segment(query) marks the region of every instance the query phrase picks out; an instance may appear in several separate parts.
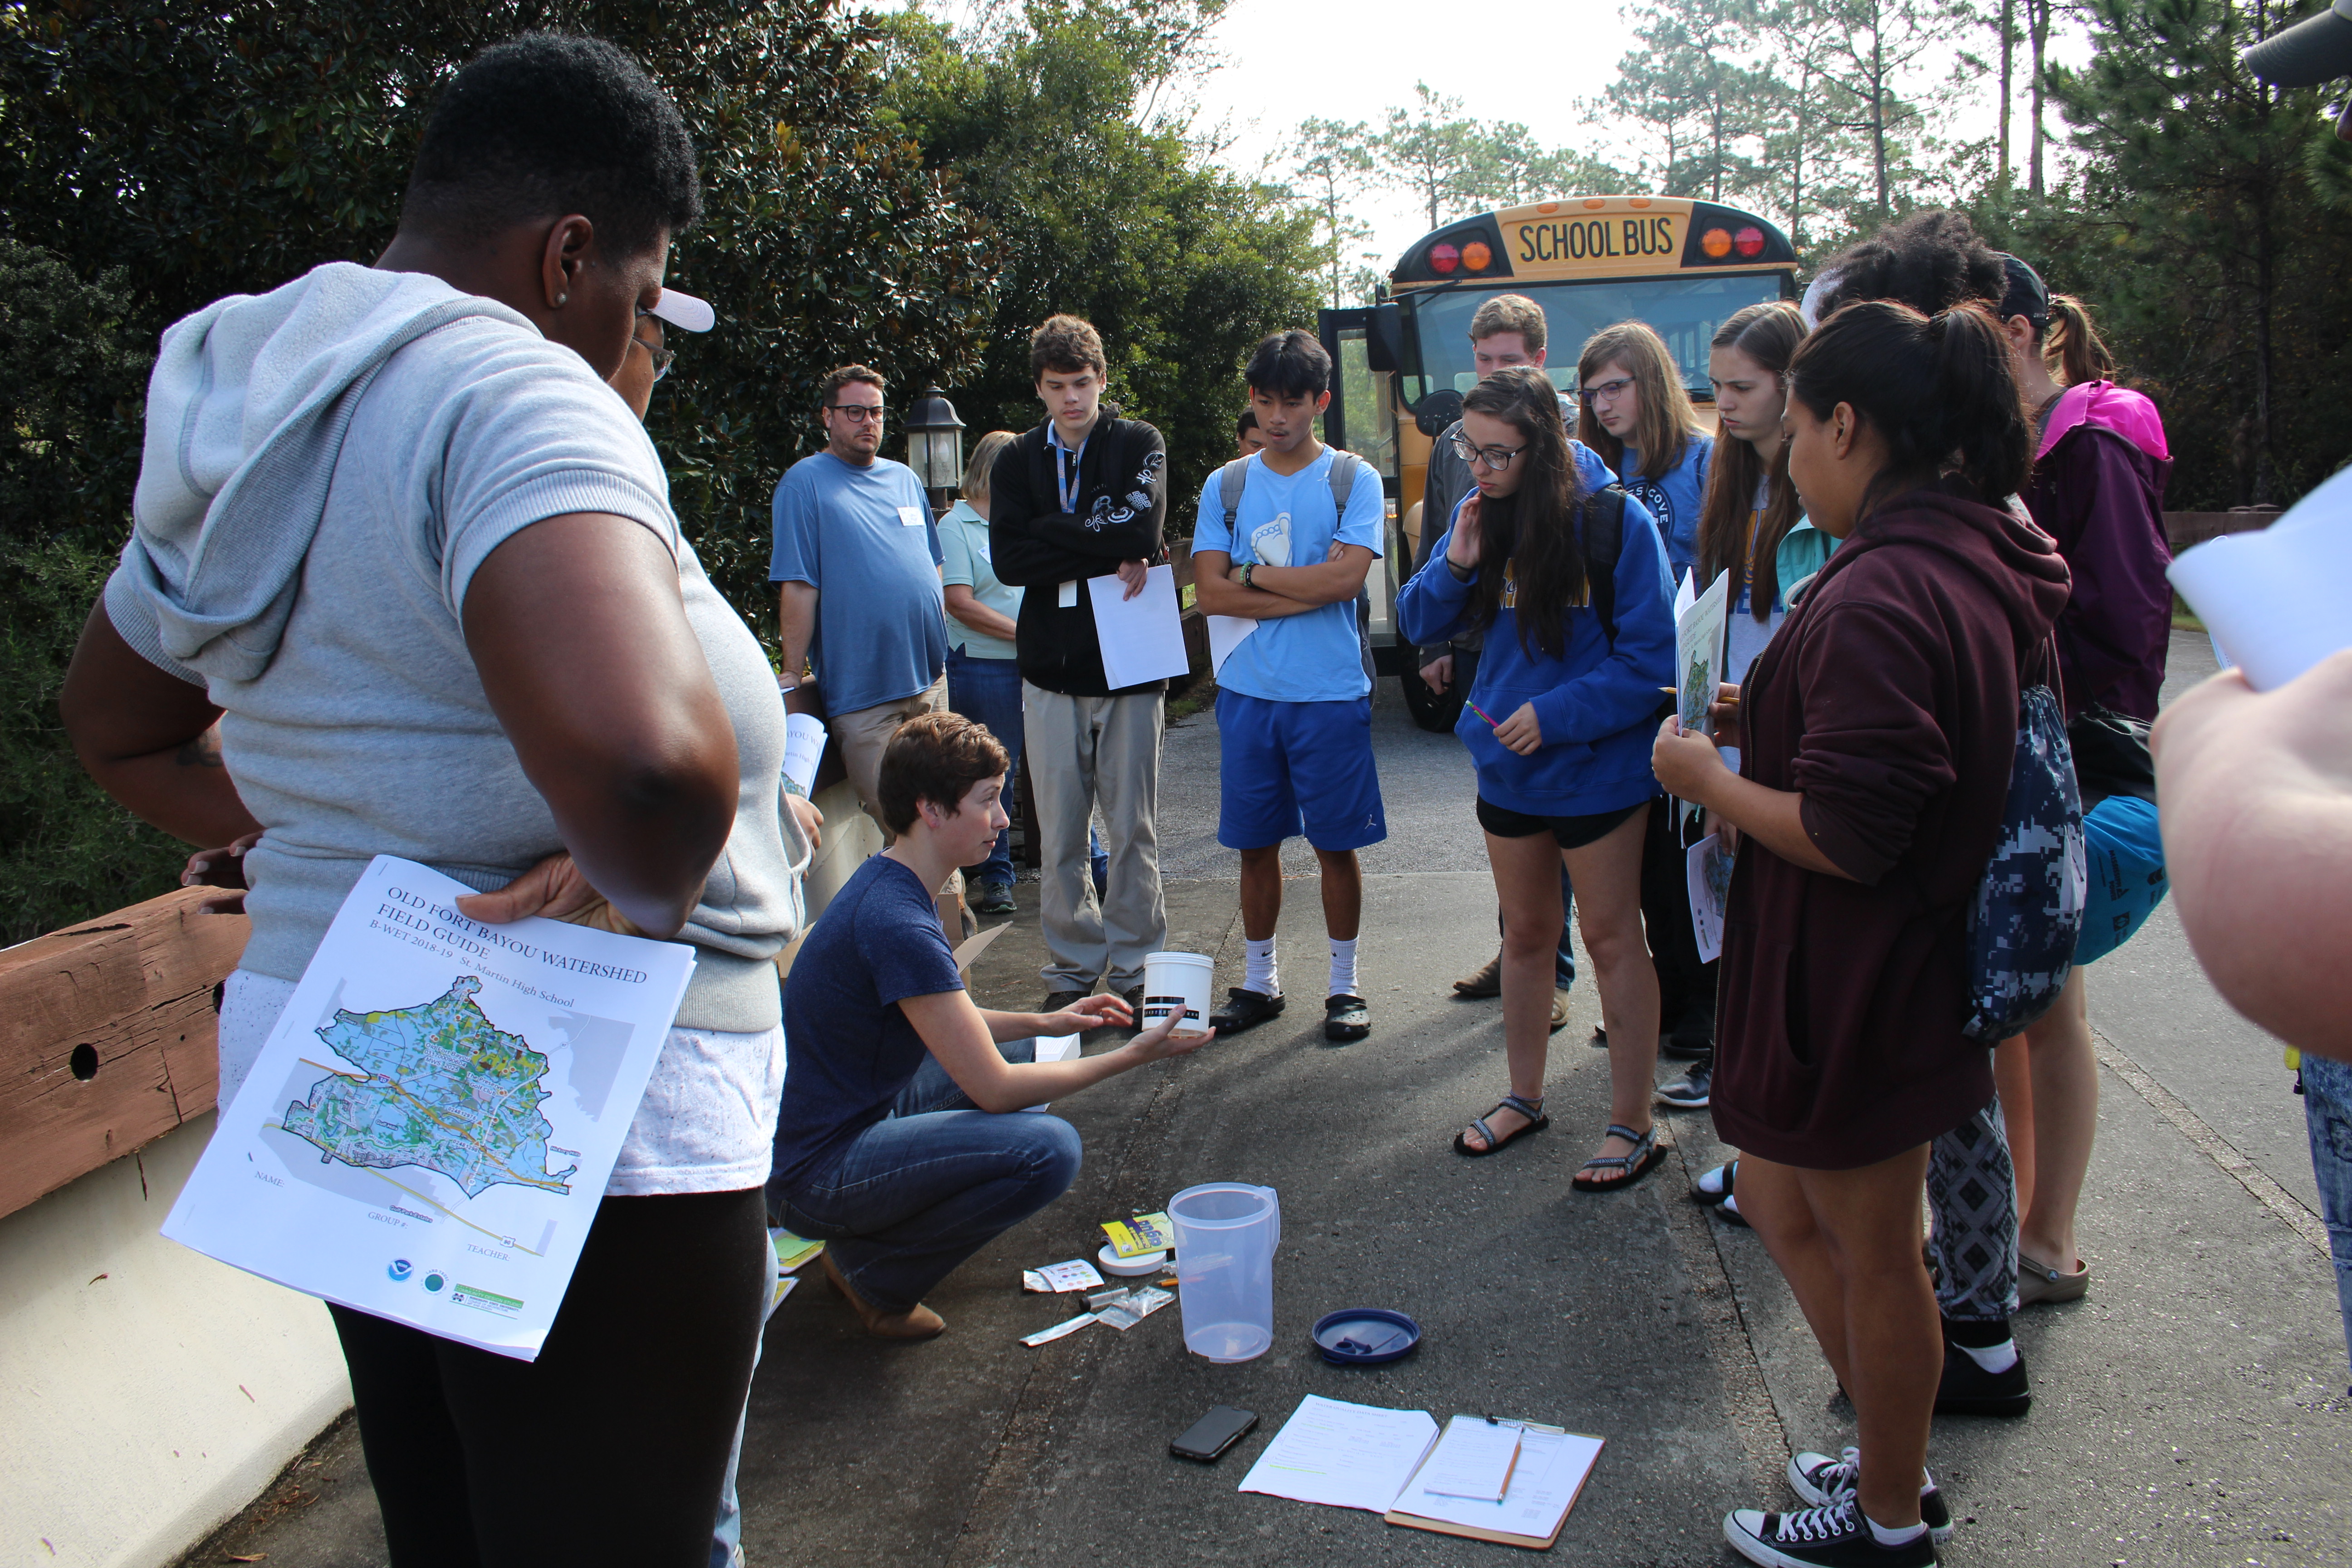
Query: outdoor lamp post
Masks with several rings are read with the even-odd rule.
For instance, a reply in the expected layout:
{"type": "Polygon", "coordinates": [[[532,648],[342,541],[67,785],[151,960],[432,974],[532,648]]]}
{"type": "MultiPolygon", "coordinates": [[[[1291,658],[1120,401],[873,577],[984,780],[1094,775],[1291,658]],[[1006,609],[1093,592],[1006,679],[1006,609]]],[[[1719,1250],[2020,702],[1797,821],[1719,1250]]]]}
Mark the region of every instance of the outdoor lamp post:
{"type": "Polygon", "coordinates": [[[951,495],[961,485],[964,460],[962,444],[963,423],[942,392],[933,385],[914,400],[906,420],[908,463],[932,498],[935,511],[944,510],[951,495]]]}

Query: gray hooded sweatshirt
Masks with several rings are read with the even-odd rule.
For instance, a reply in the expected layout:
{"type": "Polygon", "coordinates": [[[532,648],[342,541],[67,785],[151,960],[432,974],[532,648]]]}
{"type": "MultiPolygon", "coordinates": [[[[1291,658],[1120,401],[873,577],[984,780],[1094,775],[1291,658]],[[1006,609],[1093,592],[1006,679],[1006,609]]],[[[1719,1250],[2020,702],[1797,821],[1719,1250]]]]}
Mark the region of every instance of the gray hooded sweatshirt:
{"type": "Polygon", "coordinates": [[[698,948],[697,970],[677,1019],[680,1029],[758,1032],[781,1021],[775,955],[802,924],[799,878],[811,848],[781,796],[784,716],[772,670],[755,637],[709,584],[669,510],[666,475],[638,420],[574,352],[547,341],[524,316],[429,277],[331,263],[265,296],[224,299],[168,329],[152,380],[134,534],[104,593],[110,621],[133,648],[221,705],[225,762],[266,836],[246,860],[254,931],[241,967],[287,981],[299,979],[342,900],[374,854],[408,857],[487,891],[563,847],[552,819],[489,708],[460,627],[471,576],[499,543],[536,521],[578,511],[609,512],[641,523],[672,554],[688,621],[702,645],[736,731],[742,778],[736,826],[680,939],[698,948]]]}

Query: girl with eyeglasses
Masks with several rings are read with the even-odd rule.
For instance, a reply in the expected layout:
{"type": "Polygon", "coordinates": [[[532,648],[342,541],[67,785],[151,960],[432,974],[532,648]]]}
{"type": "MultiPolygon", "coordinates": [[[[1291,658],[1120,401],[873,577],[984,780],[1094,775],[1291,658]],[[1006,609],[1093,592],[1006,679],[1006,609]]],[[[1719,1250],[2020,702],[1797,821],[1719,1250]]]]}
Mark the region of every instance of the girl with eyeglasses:
{"type": "Polygon", "coordinates": [[[1661,531],[1673,578],[1677,581],[1693,567],[1697,554],[1698,521],[1715,442],[1699,421],[1669,350],[1656,331],[1641,321],[1623,321],[1601,330],[1586,341],[1578,361],[1580,407],[1577,437],[1604,459],[1629,493],[1649,510],[1661,531]]]}
{"type": "Polygon", "coordinates": [[[1661,1161],[1650,1112],[1656,1047],[1657,985],[1641,925],[1640,875],[1645,816],[1657,787],[1647,763],[1652,719],[1672,674],[1675,643],[1664,551],[1654,523],[1616,491],[1589,492],[1578,478],[1555,390],[1540,369],[1513,366],[1482,383],[1465,396],[1462,434],[1475,489],[1461,500],[1430,560],[1398,595],[1398,615],[1406,637],[1423,647],[1483,632],[1485,647],[1456,730],[1477,765],[1477,808],[1504,915],[1502,984],[1510,1092],[1454,1141],[1457,1152],[1480,1157],[1545,1126],[1544,1080],[1565,865],[1576,889],[1577,914],[1606,1013],[1622,1026],[1611,1039],[1612,1120],[1601,1146],[1572,1182],[1578,1191],[1599,1194],[1633,1185],[1661,1161]]]}

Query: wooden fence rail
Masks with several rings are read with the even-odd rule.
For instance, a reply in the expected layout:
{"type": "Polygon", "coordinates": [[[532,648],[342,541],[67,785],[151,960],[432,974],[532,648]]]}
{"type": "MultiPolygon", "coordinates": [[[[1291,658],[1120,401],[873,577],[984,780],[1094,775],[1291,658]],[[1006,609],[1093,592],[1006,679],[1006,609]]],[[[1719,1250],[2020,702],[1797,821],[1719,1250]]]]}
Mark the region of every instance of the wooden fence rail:
{"type": "Polygon", "coordinates": [[[180,889],[0,952],[0,1216],[15,1211],[213,1109],[217,1089],[217,994],[243,951],[251,922],[235,909],[238,896],[215,888],[180,889]]]}

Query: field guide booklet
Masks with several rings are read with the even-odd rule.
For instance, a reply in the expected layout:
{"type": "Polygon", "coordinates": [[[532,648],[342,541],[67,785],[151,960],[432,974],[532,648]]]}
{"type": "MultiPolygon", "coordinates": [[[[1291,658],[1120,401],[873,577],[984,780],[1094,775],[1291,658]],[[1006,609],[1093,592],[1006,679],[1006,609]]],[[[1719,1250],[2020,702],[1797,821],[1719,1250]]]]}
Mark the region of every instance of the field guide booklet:
{"type": "Polygon", "coordinates": [[[620,1149],[694,969],[694,949],[533,917],[494,927],[457,915],[453,901],[473,889],[413,861],[378,856],[348,897],[162,1229],[165,1237],[235,1267],[325,1300],[518,1359],[536,1359],[565,1290],[620,1149]]]}

